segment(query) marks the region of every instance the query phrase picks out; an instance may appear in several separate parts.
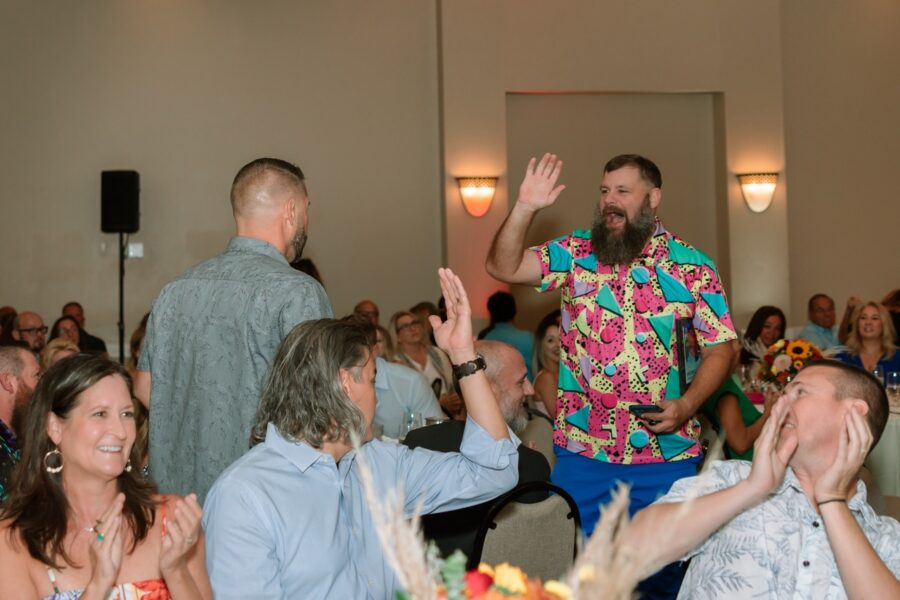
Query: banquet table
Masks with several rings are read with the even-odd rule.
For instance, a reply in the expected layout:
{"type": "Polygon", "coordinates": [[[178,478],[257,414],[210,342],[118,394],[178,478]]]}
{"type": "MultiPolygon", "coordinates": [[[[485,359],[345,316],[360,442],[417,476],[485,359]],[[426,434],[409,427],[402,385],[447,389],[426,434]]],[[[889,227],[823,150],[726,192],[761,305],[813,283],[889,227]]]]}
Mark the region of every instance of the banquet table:
{"type": "Polygon", "coordinates": [[[870,454],[866,461],[866,465],[872,473],[881,490],[884,495],[900,497],[900,414],[895,409],[890,414],[885,430],[878,444],[870,454]]]}

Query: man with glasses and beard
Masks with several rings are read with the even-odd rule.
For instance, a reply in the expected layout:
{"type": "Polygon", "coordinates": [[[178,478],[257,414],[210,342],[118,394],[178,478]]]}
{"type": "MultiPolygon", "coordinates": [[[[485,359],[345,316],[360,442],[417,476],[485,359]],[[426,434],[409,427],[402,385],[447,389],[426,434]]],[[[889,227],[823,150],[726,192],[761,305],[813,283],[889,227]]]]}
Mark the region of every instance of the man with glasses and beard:
{"type": "Polygon", "coordinates": [[[281,340],[300,322],[333,316],[324,288],[314,279],[291,268],[289,263],[299,257],[307,238],[309,199],[301,168],[282,160],[262,157],[245,165],[236,175],[230,192],[236,232],[223,253],[193,268],[167,285],[153,304],[135,383],[135,393],[150,411],[150,464],[152,476],[162,489],[183,495],[195,491],[201,501],[219,473],[246,451],[263,381],[281,340]]]}
{"type": "MultiPolygon", "coordinates": [[[[732,352],[729,341],[737,337],[713,260],[664,229],[656,214],[662,196],[660,171],[653,162],[639,155],[614,156],[605,166],[591,231],[580,230],[532,248],[525,248],[525,236],[536,213],[555,202],[565,185],[556,186],[563,164],[555,155],[545,154],[541,160],[531,159],[515,205],[496,235],[486,262],[488,273],[506,283],[535,285],[540,292],[559,290],[562,296],[560,367],[554,440],[557,459],[551,480],[567,490],[578,502],[585,532],[590,535],[599,517],[599,506],[607,503],[619,481],[631,484],[631,514],[665,494],[675,480],[695,474],[701,458],[698,422],[693,417],[706,398],[716,390],[728,373],[732,352]],[[703,358],[689,388],[682,393],[679,383],[676,328],[684,319],[692,323],[703,358]],[[633,413],[635,405],[658,412],[633,413]]],[[[671,597],[677,591],[681,573],[672,568],[670,581],[663,575],[641,587],[645,597],[671,597]]]]}

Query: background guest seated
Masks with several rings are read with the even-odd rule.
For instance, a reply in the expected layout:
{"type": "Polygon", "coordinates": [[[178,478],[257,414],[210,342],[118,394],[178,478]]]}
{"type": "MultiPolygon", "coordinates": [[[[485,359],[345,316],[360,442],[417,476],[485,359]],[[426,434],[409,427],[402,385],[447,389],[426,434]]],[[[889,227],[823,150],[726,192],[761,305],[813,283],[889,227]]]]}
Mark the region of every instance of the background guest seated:
{"type": "Polygon", "coordinates": [[[154,490],[133,466],[139,460],[135,447],[134,401],[130,377],[122,366],[103,357],[80,354],[62,360],[41,377],[25,419],[21,462],[14,473],[0,527],[0,597],[6,599],[43,598],[54,600],[77,598],[84,600],[138,597],[152,591],[155,598],[212,598],[204,564],[204,550],[200,528],[201,510],[193,494],[184,499],[155,497],[154,490]]]}
{"type": "Polygon", "coordinates": [[[49,340],[62,339],[67,340],[79,348],[80,353],[86,351],[83,347],[83,340],[81,328],[78,323],[73,317],[67,316],[62,316],[55,321],[50,329],[49,336],[49,340]]]}
{"type": "Polygon", "coordinates": [[[782,310],[774,306],[766,305],[761,307],[753,314],[743,337],[743,347],[741,351],[741,364],[752,364],[765,353],[766,349],[780,339],[784,338],[786,326],[786,319],[782,310]]]}
{"type": "Polygon", "coordinates": [[[892,321],[886,309],[872,300],[856,307],[851,318],[851,328],[846,344],[848,350],[839,354],[835,358],[863,368],[871,372],[878,368],[883,384],[886,373],[895,371],[900,373],[900,353],[894,343],[895,334],[892,321]]]}
{"type": "Polygon", "coordinates": [[[561,311],[557,309],[545,316],[538,325],[534,338],[534,371],[536,375],[534,379],[534,393],[539,406],[543,407],[551,418],[555,421],[559,372],[559,353],[560,349],[559,326],[561,311]]]}
{"type": "MultiPolygon", "coordinates": [[[[487,366],[485,373],[491,389],[506,423],[514,433],[519,433],[525,428],[527,421],[524,405],[525,396],[533,392],[521,354],[512,346],[501,342],[479,340],[475,345],[475,351],[483,357],[487,366]]],[[[478,505],[448,512],[426,515],[422,520],[425,537],[435,541],[444,557],[458,548],[471,558],[478,528],[493,503],[492,500],[478,505]]],[[[464,437],[464,422],[450,421],[411,431],[403,442],[411,448],[420,447],[443,452],[458,452],[464,437]]],[[[550,467],[546,458],[539,452],[519,443],[518,449],[518,485],[535,481],[550,481],[550,467]]],[[[545,493],[529,499],[535,501],[545,498],[545,493]]]]}
{"type": "Polygon", "coordinates": [[[399,311],[390,318],[391,328],[396,336],[397,359],[402,363],[421,372],[435,391],[443,410],[453,419],[465,420],[465,406],[453,387],[452,380],[451,365],[445,353],[438,348],[429,344],[423,324],[411,311],[399,311]]]}
{"type": "Polygon", "coordinates": [[[49,341],[41,351],[40,358],[41,371],[46,372],[50,367],[66,357],[80,353],[79,347],[68,339],[58,337],[49,341]]]}

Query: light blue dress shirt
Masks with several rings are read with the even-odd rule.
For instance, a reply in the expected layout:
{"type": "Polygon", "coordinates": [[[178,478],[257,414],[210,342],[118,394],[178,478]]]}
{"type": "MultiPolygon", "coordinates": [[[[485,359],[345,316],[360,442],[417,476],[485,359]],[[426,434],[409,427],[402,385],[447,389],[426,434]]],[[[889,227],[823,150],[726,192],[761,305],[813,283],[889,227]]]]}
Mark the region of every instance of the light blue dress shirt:
{"type": "MultiPolygon", "coordinates": [[[[301,442],[289,442],[269,423],[265,441],[250,450],[223,473],[212,488],[204,506],[207,566],[215,596],[219,600],[252,598],[256,600],[305,598],[378,599],[395,598],[399,581],[385,560],[362,489],[355,450],[348,453],[336,464],[332,457],[301,442]]],[[[399,484],[405,491],[408,516],[421,501],[423,513],[446,511],[480,503],[505,492],[516,484],[519,440],[510,432],[511,439],[493,440],[475,421],[468,419],[460,453],[441,453],[373,440],[361,448],[381,494],[399,484]]]]}
{"type": "Polygon", "coordinates": [[[808,320],[806,325],[799,335],[799,338],[804,339],[816,345],[819,349],[823,351],[836,346],[839,344],[834,328],[824,328],[808,320]]]}
{"type": "Polygon", "coordinates": [[[433,391],[422,374],[415,369],[386,361],[379,356],[376,360],[376,372],[375,387],[377,402],[374,423],[382,425],[384,435],[397,439],[407,432],[402,429],[411,412],[419,413],[424,418],[446,418],[433,391]]]}

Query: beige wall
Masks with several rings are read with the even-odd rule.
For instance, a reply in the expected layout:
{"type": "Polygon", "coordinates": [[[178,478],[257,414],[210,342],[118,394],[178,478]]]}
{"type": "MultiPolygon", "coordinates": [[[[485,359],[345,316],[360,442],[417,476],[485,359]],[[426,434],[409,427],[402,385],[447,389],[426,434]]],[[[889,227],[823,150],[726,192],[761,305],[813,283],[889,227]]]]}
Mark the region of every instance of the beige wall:
{"type": "Polygon", "coordinates": [[[900,3],[888,1],[794,0],[783,3],[784,91],[787,168],[791,184],[789,220],[792,313],[797,324],[805,318],[807,298],[819,291],[833,295],[840,311],[850,294],[879,301],[889,289],[900,287],[898,240],[900,236],[900,207],[894,182],[900,160],[900,3]]]}
{"type": "Polygon", "coordinates": [[[0,303],[38,310],[50,324],[64,302],[77,297],[86,307],[89,330],[111,341],[117,339],[117,281],[116,236],[99,233],[100,172],[105,169],[137,169],[141,174],[141,231],[131,239],[144,242],[146,258],[126,264],[127,336],[163,284],[193,264],[221,251],[234,229],[227,197],[231,179],[240,166],[259,155],[274,155],[299,163],[306,173],[312,202],[310,236],[307,253],[319,266],[337,315],[348,312],[361,297],[372,295],[386,313],[439,295],[435,271],[441,261],[440,184],[436,9],[433,3],[414,0],[319,2],[267,1],[263,3],[194,1],[4,2],[0,11],[0,80],[3,86],[0,115],[0,172],[3,224],[0,303]]]}
{"type": "MultiPolygon", "coordinates": [[[[506,92],[690,92],[721,93],[722,99],[715,109],[722,122],[716,138],[724,140],[726,181],[733,181],[732,173],[784,168],[780,14],[777,0],[742,2],[650,0],[626,3],[581,0],[549,5],[535,0],[456,0],[442,3],[442,26],[445,178],[448,260],[472,284],[476,309],[497,285],[483,270],[482,262],[492,235],[505,216],[509,193],[515,193],[521,173],[506,174],[506,92]],[[462,212],[452,175],[501,175],[495,206],[484,218],[476,220],[462,212]]],[[[744,322],[762,301],[789,305],[787,234],[786,183],[780,186],[774,208],[762,215],[751,215],[744,206],[736,183],[719,184],[722,215],[716,222],[730,244],[725,256],[732,308],[739,322],[744,322]]]]}
{"type": "Polygon", "coordinates": [[[3,222],[0,303],[39,310],[50,322],[64,301],[77,297],[85,304],[91,330],[113,341],[117,314],[115,236],[99,233],[99,172],[108,168],[133,168],[142,172],[142,228],[134,239],[145,243],[147,257],[126,267],[129,331],[163,284],[189,266],[221,250],[232,229],[226,196],[235,169],[253,157],[270,154],[295,160],[307,173],[313,201],[309,255],[319,264],[338,315],[364,295],[374,295],[385,313],[439,293],[432,273],[443,257],[466,278],[478,308],[498,285],[483,272],[484,255],[522,172],[508,173],[506,95],[511,92],[714,93],[715,135],[726,150],[717,169],[719,254],[739,325],[763,302],[788,308],[792,323],[802,322],[807,295],[822,288],[842,302],[850,293],[878,297],[898,283],[893,267],[899,204],[891,200],[890,177],[899,155],[900,4],[878,0],[713,0],[571,1],[549,4],[532,0],[267,1],[263,3],[161,0],[127,3],[105,0],[77,3],[9,1],[0,4],[0,82],[0,173],[3,222]],[[774,207],[760,216],[745,209],[733,173],[763,170],[782,172],[774,207]],[[462,212],[453,176],[500,175],[495,204],[486,218],[474,219],[462,212]]]}

